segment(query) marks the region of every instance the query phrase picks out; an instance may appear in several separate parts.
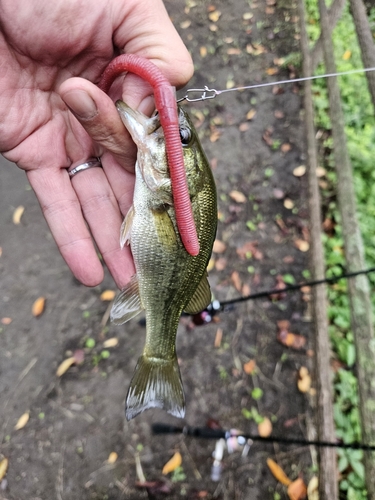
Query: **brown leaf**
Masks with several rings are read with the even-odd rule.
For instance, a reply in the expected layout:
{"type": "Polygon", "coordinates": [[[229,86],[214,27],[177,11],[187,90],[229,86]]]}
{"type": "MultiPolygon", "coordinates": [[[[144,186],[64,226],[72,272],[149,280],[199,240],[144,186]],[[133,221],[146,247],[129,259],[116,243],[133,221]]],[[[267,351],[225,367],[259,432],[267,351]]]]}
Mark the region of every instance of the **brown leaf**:
{"type": "Polygon", "coordinates": [[[297,384],[298,388],[300,392],[305,393],[309,392],[311,387],[311,378],[308,371],[306,367],[301,367],[299,371],[299,378],[297,384]]]}
{"type": "Polygon", "coordinates": [[[251,291],[250,285],[246,283],[244,283],[242,287],[242,296],[243,296],[247,297],[246,296],[250,295],[251,291]]]}
{"type": "Polygon", "coordinates": [[[296,239],[294,242],[294,246],[300,251],[302,252],[306,252],[308,251],[310,246],[308,242],[304,240],[300,239],[296,239]]]}
{"type": "Polygon", "coordinates": [[[254,14],[251,12],[245,12],[242,17],[245,20],[249,20],[253,18],[254,14]]]}
{"type": "Polygon", "coordinates": [[[32,314],[34,317],[38,317],[44,312],[46,300],[45,297],[39,297],[34,303],[32,307],[32,314]]]}
{"type": "Polygon", "coordinates": [[[231,275],[231,280],[235,288],[238,292],[241,292],[242,286],[242,282],[238,272],[237,271],[233,271],[231,275]]]}
{"type": "Polygon", "coordinates": [[[248,258],[253,258],[256,260],[263,260],[263,253],[257,248],[258,244],[257,240],[253,242],[249,241],[243,244],[242,247],[236,248],[236,252],[240,258],[240,259],[244,260],[248,258]]]}
{"type": "Polygon", "coordinates": [[[240,55],[241,53],[241,49],[239,48],[232,47],[227,49],[227,54],[230,55],[240,55]]]}
{"type": "Polygon", "coordinates": [[[213,252],[218,254],[223,253],[226,249],[226,244],[220,240],[216,239],[214,242],[213,247],[213,252]]]}
{"type": "Polygon", "coordinates": [[[25,427],[30,418],[30,414],[29,412],[25,412],[18,420],[15,426],[14,427],[15,430],[19,430],[25,427]]]}
{"type": "Polygon", "coordinates": [[[272,68],[270,68],[266,69],[266,73],[271,76],[277,74],[279,71],[279,69],[274,67],[272,68]]]}
{"type": "Polygon", "coordinates": [[[216,332],[215,338],[214,345],[215,348],[219,348],[221,345],[223,334],[223,330],[220,328],[218,328],[216,332]]]}
{"type": "Polygon", "coordinates": [[[200,50],[200,55],[203,59],[204,58],[207,56],[207,48],[205,46],[201,46],[199,50],[200,50]]]}
{"type": "Polygon", "coordinates": [[[142,488],[146,489],[149,494],[153,496],[155,496],[161,494],[169,495],[172,491],[171,486],[167,483],[163,481],[159,480],[160,481],[152,481],[136,482],[135,485],[138,488],[142,488]]]}
{"type": "Polygon", "coordinates": [[[265,417],[264,418],[262,422],[258,424],[258,432],[261,437],[268,437],[271,435],[272,431],[272,424],[269,418],[265,417]]]}
{"type": "Polygon", "coordinates": [[[281,291],[286,288],[286,285],[281,275],[277,275],[276,278],[276,284],[274,287],[275,290],[280,290],[280,293],[275,293],[270,295],[270,298],[273,300],[281,300],[285,298],[286,294],[287,293],[281,291]]]}
{"type": "Polygon", "coordinates": [[[246,119],[248,120],[252,120],[256,115],[256,113],[257,113],[255,109],[250,109],[246,115],[246,119]]]}
{"type": "Polygon", "coordinates": [[[103,347],[106,348],[110,348],[115,347],[117,346],[119,342],[118,338],[114,337],[108,339],[103,342],[103,347]]]}
{"type": "Polygon", "coordinates": [[[180,23],[180,25],[181,29],[187,29],[191,24],[191,20],[186,20],[180,23]]]}
{"type": "Polygon", "coordinates": [[[4,317],[1,319],[1,323],[4,325],[9,325],[13,320],[12,318],[8,317],[4,317]]]}
{"type": "Polygon", "coordinates": [[[291,198],[287,198],[285,199],[283,204],[286,209],[290,210],[294,208],[294,204],[293,200],[289,199],[291,198]]]}
{"type": "Polygon", "coordinates": [[[307,493],[307,489],[302,479],[303,478],[298,478],[298,479],[292,482],[288,487],[287,492],[290,500],[301,500],[305,498],[306,498],[307,493]]]}
{"type": "Polygon", "coordinates": [[[180,453],[176,452],[173,456],[164,466],[162,470],[162,474],[166,475],[167,474],[174,471],[177,467],[181,466],[182,462],[182,457],[180,453]]]}
{"type": "Polygon", "coordinates": [[[112,290],[106,290],[102,292],[100,296],[100,300],[105,301],[110,301],[114,299],[116,294],[116,291],[112,290]]]}
{"type": "Polygon", "coordinates": [[[9,463],[7,458],[3,458],[0,462],[0,482],[5,477],[8,467],[8,463],[9,463]]]}
{"type": "Polygon", "coordinates": [[[297,167],[293,170],[293,175],[296,177],[302,177],[306,172],[306,167],[305,165],[301,165],[297,167]]]}
{"type": "Polygon", "coordinates": [[[241,192],[236,190],[232,190],[229,194],[229,195],[232,199],[238,203],[244,203],[247,201],[247,197],[241,192]]]}
{"type": "Polygon", "coordinates": [[[246,132],[250,127],[248,123],[244,122],[240,124],[239,127],[238,126],[240,132],[246,132]]]}
{"type": "Polygon", "coordinates": [[[59,366],[56,372],[56,376],[60,377],[64,374],[65,374],[68,369],[74,364],[75,364],[75,359],[74,357],[70,357],[66,359],[59,365],[59,366]]]}
{"type": "Polygon", "coordinates": [[[218,10],[214,10],[208,14],[209,19],[213,22],[217,22],[221,16],[221,12],[218,10]]]}
{"type": "Polygon", "coordinates": [[[12,219],[14,224],[17,225],[19,225],[21,221],[22,216],[24,212],[25,208],[24,206],[19,206],[14,210],[12,219]]]}
{"type": "Polygon", "coordinates": [[[211,127],[210,142],[215,142],[219,139],[221,135],[221,131],[219,131],[216,127],[212,126],[211,127]]]}
{"type": "Polygon", "coordinates": [[[280,110],[275,110],[274,113],[275,118],[280,119],[284,118],[285,116],[285,114],[280,110]]]}
{"type": "Polygon", "coordinates": [[[256,362],[253,358],[243,365],[244,372],[249,375],[253,373],[256,368],[256,362]]]}
{"type": "Polygon", "coordinates": [[[117,461],[118,457],[118,454],[115,452],[111,452],[107,460],[108,465],[109,464],[113,464],[117,461]]]}
{"type": "Polygon", "coordinates": [[[226,259],[222,257],[218,259],[217,259],[215,263],[215,268],[217,271],[221,271],[225,269],[227,265],[227,259],[226,259]]]}
{"type": "Polygon", "coordinates": [[[292,482],[287,476],[283,470],[275,461],[270,458],[267,459],[267,464],[271,472],[276,479],[278,481],[282,484],[286,486],[289,486],[292,482]]]}

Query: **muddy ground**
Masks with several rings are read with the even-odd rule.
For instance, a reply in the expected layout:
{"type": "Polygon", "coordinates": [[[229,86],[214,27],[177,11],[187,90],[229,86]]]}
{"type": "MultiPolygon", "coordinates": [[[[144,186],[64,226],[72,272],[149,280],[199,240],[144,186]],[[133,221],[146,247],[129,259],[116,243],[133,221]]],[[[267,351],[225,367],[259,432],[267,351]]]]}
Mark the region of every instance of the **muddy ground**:
{"type": "MultiPolygon", "coordinates": [[[[158,497],[136,487],[135,456],[138,452],[146,480],[162,480],[161,468],[177,449],[182,453],[182,472],[166,479],[170,499],[184,498],[259,499],[287,498],[285,488],[272,477],[265,462],[269,456],[278,461],[293,480],[301,475],[307,483],[313,468],[309,448],[255,442],[246,458],[239,452],[224,454],[222,475],[218,483],[209,479],[215,441],[202,441],[177,435],[152,436],[149,424],[156,422],[205,426],[208,419],[216,419],[221,426],[257,434],[257,423],[250,417],[251,407],[273,422],[272,436],[306,438],[307,397],[297,390],[297,370],[311,362],[305,351],[312,345],[308,306],[299,293],[289,294],[281,300],[261,299],[240,304],[218,316],[218,322],[190,329],[181,323],[177,345],[187,404],[186,419],[182,422],[158,410],[149,411],[129,423],[124,419],[124,400],[134,366],[143,346],[145,331],[137,318],[123,327],[108,325],[103,334],[101,323],[109,304],[100,300],[101,291],[115,287],[108,273],[100,286],[89,290],[74,280],[55,246],[24,173],[2,160],[0,175],[0,280],[0,318],[12,318],[10,324],[0,324],[0,433],[1,453],[10,460],[8,473],[0,491],[0,498],[11,500],[145,499],[158,497]],[[277,342],[277,321],[290,320],[292,331],[307,337],[306,347],[298,352],[277,342]],[[76,349],[84,347],[88,338],[96,340],[94,349],[86,348],[84,364],[70,369],[60,380],[54,375],[59,364],[76,349]],[[40,295],[47,298],[45,313],[37,319],[31,315],[31,305],[40,295]],[[117,337],[120,345],[111,349],[108,359],[102,359],[103,339],[117,337]],[[13,225],[12,214],[18,205],[26,207],[20,225],[13,225]],[[22,430],[13,430],[20,415],[30,411],[30,420],[22,430]],[[243,364],[254,358],[258,368],[254,375],[245,374],[243,364]],[[105,464],[111,452],[119,454],[115,464],[105,464]],[[219,347],[213,346],[219,329],[224,333],[219,347]],[[258,400],[251,397],[256,386],[264,391],[258,400]]],[[[228,93],[203,103],[184,104],[192,113],[214,171],[219,195],[219,216],[218,239],[227,245],[223,253],[214,255],[216,267],[209,273],[214,295],[221,301],[241,295],[234,285],[245,293],[274,288],[278,275],[292,275],[298,282],[308,265],[306,252],[298,250],[294,241],[307,239],[306,178],[293,176],[293,170],[305,162],[300,88],[289,86],[228,93]],[[248,242],[256,243],[252,253],[241,259],[236,251],[248,242]],[[235,189],[246,196],[246,201],[238,203],[228,195],[235,189]]],[[[166,2],[172,18],[194,58],[197,70],[189,87],[213,86],[218,89],[291,77],[288,69],[280,67],[280,59],[299,50],[296,32],[296,13],[290,2],[221,0],[211,3],[176,0],[166,2]]]]}

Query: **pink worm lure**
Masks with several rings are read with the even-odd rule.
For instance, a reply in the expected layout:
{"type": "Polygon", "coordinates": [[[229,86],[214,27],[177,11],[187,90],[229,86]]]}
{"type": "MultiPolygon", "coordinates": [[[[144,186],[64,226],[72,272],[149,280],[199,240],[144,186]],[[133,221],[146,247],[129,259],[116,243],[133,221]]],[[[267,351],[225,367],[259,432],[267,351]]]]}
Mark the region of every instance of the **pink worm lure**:
{"type": "Polygon", "coordinates": [[[190,255],[195,256],[199,255],[199,243],[195,226],[186,177],[181,141],[179,131],[179,124],[175,90],[157,67],[152,62],[145,58],[131,54],[122,54],[109,63],[104,72],[98,85],[100,89],[107,93],[115,79],[124,72],[134,73],[150,83],[154,91],[155,105],[160,117],[160,122],[164,132],[167,156],[170,173],[176,220],[177,225],[183,245],[190,255]]]}

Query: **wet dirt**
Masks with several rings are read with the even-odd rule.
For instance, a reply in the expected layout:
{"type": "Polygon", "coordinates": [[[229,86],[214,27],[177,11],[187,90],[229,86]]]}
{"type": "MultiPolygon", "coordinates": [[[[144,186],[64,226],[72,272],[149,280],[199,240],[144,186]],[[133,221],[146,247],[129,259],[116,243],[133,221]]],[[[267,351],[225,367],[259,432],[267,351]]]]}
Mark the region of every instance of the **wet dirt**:
{"type": "MultiPolygon", "coordinates": [[[[266,466],[267,457],[275,458],[293,480],[300,476],[307,482],[311,476],[311,458],[308,447],[254,442],[247,457],[238,452],[224,453],[221,479],[215,483],[210,477],[215,442],[174,435],[152,436],[150,424],[157,422],[204,427],[209,419],[216,419],[224,429],[237,428],[257,435],[256,413],[273,421],[272,436],[307,438],[306,421],[309,400],[297,388],[297,371],[311,362],[306,353],[313,340],[308,305],[299,292],[287,295],[281,300],[260,299],[240,304],[218,315],[215,322],[190,329],[191,320],[185,317],[180,325],[177,346],[187,405],[186,417],[182,422],[158,410],[146,412],[129,423],[124,418],[124,401],[127,388],[144,341],[145,331],[138,318],[119,328],[103,322],[109,303],[100,300],[101,291],[115,288],[108,272],[101,286],[89,289],[75,281],[57,250],[24,173],[2,159],[0,178],[0,277],[1,281],[0,318],[12,318],[9,324],[0,323],[0,452],[10,460],[6,480],[1,483],[0,498],[10,500],[147,499],[161,496],[136,487],[135,455],[139,457],[147,481],[163,479],[161,468],[177,449],[182,453],[182,470],[164,479],[171,499],[262,499],[287,498],[286,488],[275,480],[266,466]],[[291,331],[305,336],[308,344],[299,352],[277,342],[277,322],[281,320],[291,321],[291,331]],[[85,349],[84,364],[72,367],[60,379],[55,376],[58,365],[76,349],[85,349]],[[32,304],[40,295],[47,298],[45,311],[38,319],[31,315],[32,304]],[[19,416],[30,411],[30,418],[23,430],[13,430],[19,416]],[[12,214],[19,204],[26,208],[19,225],[13,225],[12,214]],[[244,373],[243,365],[251,359],[256,360],[257,370],[251,375],[244,373]],[[118,337],[118,347],[104,349],[104,339],[118,337]],[[119,454],[115,464],[106,463],[111,451],[119,454]],[[223,332],[220,347],[214,347],[219,328],[223,332]],[[85,347],[89,338],[95,340],[95,347],[85,347]]],[[[219,197],[218,239],[227,246],[222,254],[214,254],[215,264],[209,276],[215,298],[222,301],[247,293],[275,288],[277,275],[291,275],[298,283],[308,267],[307,254],[297,249],[294,241],[306,239],[308,222],[306,179],[292,175],[294,169],[305,162],[300,88],[290,85],[223,94],[214,100],[184,104],[192,114],[215,175],[219,197]],[[250,241],[256,249],[240,258],[236,251],[250,241]],[[237,203],[228,193],[235,190],[245,195],[245,202],[237,203]]],[[[280,66],[280,58],[299,51],[295,10],[290,2],[220,0],[213,3],[177,0],[166,3],[172,19],[193,56],[197,70],[188,88],[212,87],[222,89],[291,77],[289,70],[280,66]]]]}

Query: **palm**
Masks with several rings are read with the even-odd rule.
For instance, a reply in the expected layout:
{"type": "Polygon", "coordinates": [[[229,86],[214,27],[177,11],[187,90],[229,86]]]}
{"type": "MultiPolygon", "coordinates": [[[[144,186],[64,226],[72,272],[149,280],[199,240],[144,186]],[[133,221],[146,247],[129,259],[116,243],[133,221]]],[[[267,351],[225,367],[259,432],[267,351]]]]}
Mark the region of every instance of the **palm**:
{"type": "MultiPolygon", "coordinates": [[[[2,69],[0,79],[0,146],[2,154],[26,171],[60,251],[77,278],[87,285],[95,285],[102,280],[103,271],[91,239],[91,234],[119,288],[127,282],[134,270],[130,250],[121,251],[119,245],[119,231],[122,219],[132,202],[134,155],[134,147],[122,124],[111,99],[95,87],[104,68],[116,53],[123,51],[143,55],[155,61],[174,85],[185,84],[193,71],[190,57],[169,19],[161,0],[108,0],[105,4],[100,0],[40,0],[33,2],[26,0],[0,0],[0,45],[2,69]],[[66,170],[70,165],[85,162],[90,156],[101,156],[103,169],[95,168],[79,174],[70,180],[66,170]],[[94,105],[95,114],[81,116],[68,100],[75,95],[75,103],[81,108],[86,96],[94,105]],[[75,114],[70,112],[65,102],[74,110],[75,114]]],[[[115,92],[132,106],[150,110],[150,104],[146,99],[151,89],[133,75],[128,75],[115,92]]]]}

